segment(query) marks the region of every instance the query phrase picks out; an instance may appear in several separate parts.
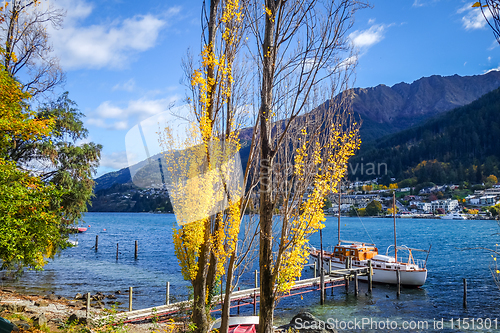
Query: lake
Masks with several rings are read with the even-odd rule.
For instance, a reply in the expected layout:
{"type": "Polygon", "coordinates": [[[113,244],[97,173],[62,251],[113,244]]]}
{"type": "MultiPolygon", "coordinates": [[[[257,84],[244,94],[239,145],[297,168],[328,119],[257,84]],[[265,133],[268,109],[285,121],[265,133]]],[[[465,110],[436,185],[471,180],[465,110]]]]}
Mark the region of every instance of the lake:
{"type": "MultiPolygon", "coordinates": [[[[427,267],[429,272],[426,284],[418,289],[402,289],[401,297],[397,299],[395,286],[375,285],[372,295],[366,295],[367,284],[360,282],[360,294],[357,299],[352,293],[345,295],[343,287],[334,288],[334,296],[327,290],[326,304],[319,307],[319,292],[284,298],[279,303],[276,313],[276,324],[288,322],[298,311],[307,310],[326,322],[335,320],[350,321],[372,320],[372,324],[389,319],[401,325],[405,322],[428,322],[429,328],[421,331],[432,331],[442,318],[445,328],[450,326],[450,319],[465,318],[500,320],[500,292],[494,283],[489,268],[494,262],[489,252],[478,250],[463,250],[464,248],[483,247],[493,248],[500,242],[499,227],[495,221],[465,221],[414,219],[398,219],[398,245],[427,249],[433,244],[427,267]],[[468,281],[468,306],[465,310],[462,305],[463,289],[462,278],[468,281]]],[[[51,292],[71,299],[77,293],[95,292],[114,293],[119,289],[124,293],[116,299],[126,305],[128,286],[134,286],[134,309],[157,306],[165,303],[165,283],[170,281],[172,302],[187,299],[190,292],[188,283],[182,279],[172,242],[172,228],[175,222],[175,215],[138,213],[86,213],[85,224],[90,226],[86,232],[72,237],[78,239],[78,246],[64,250],[61,254],[47,264],[42,272],[28,271],[16,282],[2,281],[3,287],[14,287],[20,292],[30,294],[46,294],[51,292]],[[133,258],[136,239],[139,245],[139,259],[133,258]],[[100,235],[98,252],[94,249],[96,235],[100,235]],[[119,257],[116,261],[116,247],[119,243],[119,257]]],[[[341,226],[341,239],[374,242],[382,255],[394,239],[392,219],[376,218],[350,218],[344,217],[341,226]]],[[[329,249],[337,242],[337,218],[328,217],[323,234],[324,249],[329,249]]],[[[253,286],[253,273],[249,272],[240,282],[241,289],[253,286]]],[[[315,234],[309,242],[319,249],[319,234],[315,234]]],[[[313,277],[313,271],[305,267],[302,278],[313,277]]],[[[242,313],[251,314],[253,306],[242,307],[242,313]]],[[[372,325],[372,330],[366,328],[362,331],[387,331],[379,327],[375,330],[372,325]]],[[[456,327],[449,332],[462,331],[456,327]]]]}

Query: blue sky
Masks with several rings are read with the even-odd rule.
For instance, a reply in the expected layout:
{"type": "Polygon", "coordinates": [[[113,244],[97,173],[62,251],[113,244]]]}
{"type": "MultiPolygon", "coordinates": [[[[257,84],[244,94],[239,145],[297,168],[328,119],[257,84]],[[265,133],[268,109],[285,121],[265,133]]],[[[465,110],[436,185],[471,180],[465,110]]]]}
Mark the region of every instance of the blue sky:
{"type": "MultiPolygon", "coordinates": [[[[169,105],[180,106],[186,90],[179,81],[184,77],[180,62],[189,47],[195,56],[200,51],[200,24],[201,0],[134,1],[122,0],[50,0],[55,4],[68,10],[63,29],[49,31],[54,50],[67,74],[67,82],[59,91],[69,91],[69,96],[86,116],[84,123],[89,130],[89,140],[104,145],[98,176],[127,166],[125,134],[140,121],[168,109],[169,105]]],[[[450,0],[403,0],[399,1],[371,0],[372,7],[357,12],[356,21],[350,32],[351,39],[359,51],[355,87],[368,87],[383,84],[391,86],[400,82],[412,82],[424,76],[437,75],[478,75],[500,67],[500,49],[478,9],[471,9],[472,1],[450,0]]]]}

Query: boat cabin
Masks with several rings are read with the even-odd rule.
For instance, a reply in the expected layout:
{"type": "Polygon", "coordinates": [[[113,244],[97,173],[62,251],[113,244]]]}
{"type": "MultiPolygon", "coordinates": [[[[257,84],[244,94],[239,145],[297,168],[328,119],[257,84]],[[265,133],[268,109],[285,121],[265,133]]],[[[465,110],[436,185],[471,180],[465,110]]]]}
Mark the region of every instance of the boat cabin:
{"type": "Polygon", "coordinates": [[[350,244],[343,244],[335,246],[333,256],[342,260],[348,257],[350,257],[358,261],[367,260],[371,259],[378,254],[378,249],[371,244],[359,243],[354,243],[350,244]]]}

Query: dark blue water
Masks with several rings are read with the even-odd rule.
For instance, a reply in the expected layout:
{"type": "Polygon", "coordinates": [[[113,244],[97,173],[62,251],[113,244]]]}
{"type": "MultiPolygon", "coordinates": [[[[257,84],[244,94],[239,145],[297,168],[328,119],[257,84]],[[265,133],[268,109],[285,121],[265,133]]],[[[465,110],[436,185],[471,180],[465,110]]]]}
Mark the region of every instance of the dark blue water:
{"type": "MultiPolygon", "coordinates": [[[[356,299],[353,294],[345,294],[343,287],[334,289],[333,298],[328,289],[325,307],[319,307],[319,293],[315,292],[282,299],[276,311],[277,324],[288,322],[298,311],[307,310],[326,322],[329,318],[347,321],[369,318],[373,321],[393,320],[401,325],[403,321],[428,321],[428,331],[433,331],[433,321],[443,319],[446,326],[451,318],[498,318],[500,327],[500,293],[493,281],[489,268],[494,262],[489,252],[477,250],[461,250],[470,247],[493,247],[500,242],[499,229],[496,221],[464,221],[409,219],[398,219],[398,244],[427,249],[431,243],[432,248],[427,267],[429,271],[426,284],[421,289],[403,289],[401,297],[397,300],[395,288],[387,285],[375,285],[372,295],[365,295],[367,284],[360,283],[360,296],[356,299]],[[468,281],[468,308],[464,309],[462,303],[463,291],[462,278],[468,281]]],[[[78,246],[64,251],[56,258],[48,263],[43,272],[29,271],[17,282],[2,281],[4,286],[15,286],[20,292],[42,294],[52,292],[65,297],[74,297],[75,293],[96,292],[113,293],[119,289],[125,293],[117,300],[126,303],[128,286],[134,286],[134,308],[154,307],[165,303],[165,282],[170,281],[172,301],[187,299],[189,282],[183,281],[172,244],[172,227],[176,221],[173,215],[112,213],[88,213],[85,217],[86,224],[91,225],[87,232],[78,235],[78,246]],[[135,239],[139,245],[139,258],[134,260],[135,239]],[[97,253],[94,248],[95,235],[99,235],[99,248],[97,253]],[[116,247],[119,243],[119,257],[116,261],[116,247]]],[[[342,240],[374,241],[382,254],[394,242],[392,219],[358,218],[342,218],[341,235],[342,240]]],[[[323,233],[325,249],[337,242],[337,218],[328,218],[323,233]]],[[[243,288],[253,286],[253,273],[249,273],[239,285],[243,288]]],[[[319,248],[319,234],[315,234],[309,242],[319,248]]],[[[306,267],[302,277],[312,277],[313,271],[306,267]]],[[[251,313],[253,308],[249,305],[242,313],[251,313]]],[[[457,328],[449,332],[462,331],[457,328]]]]}

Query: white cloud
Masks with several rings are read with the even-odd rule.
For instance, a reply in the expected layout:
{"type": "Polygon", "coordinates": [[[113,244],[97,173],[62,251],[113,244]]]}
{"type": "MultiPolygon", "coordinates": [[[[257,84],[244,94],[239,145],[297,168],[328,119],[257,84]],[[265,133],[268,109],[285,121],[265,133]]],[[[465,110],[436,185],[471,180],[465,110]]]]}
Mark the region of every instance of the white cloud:
{"type": "Polygon", "coordinates": [[[124,168],[128,166],[127,155],[125,151],[119,151],[121,152],[103,153],[100,160],[100,167],[114,169],[120,169],[124,168]]]}
{"type": "Polygon", "coordinates": [[[414,0],[414,2],[412,6],[415,7],[420,7],[424,6],[424,5],[421,0],[414,0]]]}
{"type": "MultiPolygon", "coordinates": [[[[134,55],[154,47],[161,29],[166,25],[167,21],[150,14],[144,15],[137,15],[133,17],[100,24],[85,25],[83,21],[91,15],[94,7],[83,0],[75,0],[71,1],[65,0],[62,7],[67,10],[67,15],[62,29],[57,30],[51,29],[51,38],[56,53],[59,57],[63,68],[67,69],[88,68],[122,68],[128,64],[134,55]]],[[[179,9],[175,8],[168,11],[167,16],[175,13],[179,9]]]]}
{"type": "Polygon", "coordinates": [[[384,37],[384,33],[386,29],[387,25],[372,25],[369,29],[365,30],[357,30],[351,33],[349,37],[355,46],[359,48],[367,48],[381,41],[384,37]]]}
{"type": "MultiPolygon", "coordinates": [[[[467,30],[481,29],[485,27],[487,23],[481,11],[481,9],[477,8],[472,8],[472,3],[467,3],[462,7],[457,10],[457,14],[463,14],[462,19],[462,23],[463,27],[467,30]]],[[[487,18],[491,20],[491,15],[487,9],[485,12],[487,18]]]]}
{"type": "Polygon", "coordinates": [[[416,7],[421,7],[429,5],[432,3],[434,3],[439,1],[441,0],[414,0],[413,5],[411,6],[416,7]]]}
{"type": "Polygon", "coordinates": [[[120,107],[109,101],[104,101],[92,112],[87,120],[87,124],[102,128],[117,130],[128,129],[130,121],[134,122],[142,120],[149,117],[169,110],[172,106],[180,98],[177,96],[170,96],[172,97],[157,99],[153,99],[141,98],[137,100],[132,100],[128,102],[126,107],[120,107]]]}
{"type": "Polygon", "coordinates": [[[136,88],[136,83],[134,79],[129,79],[128,81],[121,83],[116,84],[112,89],[113,91],[120,90],[131,92],[136,88]]]}

